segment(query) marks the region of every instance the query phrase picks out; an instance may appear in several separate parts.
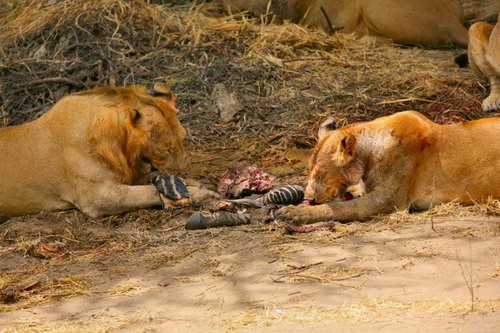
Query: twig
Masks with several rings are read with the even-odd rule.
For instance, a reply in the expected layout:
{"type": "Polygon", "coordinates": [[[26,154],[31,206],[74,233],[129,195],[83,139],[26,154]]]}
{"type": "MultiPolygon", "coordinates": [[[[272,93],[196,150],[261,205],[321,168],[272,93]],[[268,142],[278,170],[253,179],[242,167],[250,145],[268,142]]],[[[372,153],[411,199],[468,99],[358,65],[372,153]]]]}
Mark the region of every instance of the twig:
{"type": "Polygon", "coordinates": [[[328,280],[333,281],[340,281],[349,279],[358,277],[363,275],[367,272],[362,272],[348,276],[341,277],[337,278],[331,278],[328,280]]]}
{"type": "Polygon", "coordinates": [[[20,84],[19,86],[24,85],[29,85],[27,86],[49,83],[60,83],[69,85],[73,86],[77,88],[88,88],[88,86],[83,82],[79,80],[69,79],[70,78],[55,77],[51,77],[53,78],[48,78],[35,80],[24,84],[20,84]]]}
{"type": "Polygon", "coordinates": [[[301,276],[297,274],[302,272],[312,267],[317,266],[323,264],[323,262],[317,262],[319,263],[314,263],[309,265],[301,266],[297,267],[292,265],[286,265],[296,270],[291,272],[290,272],[283,274],[282,274],[277,278],[275,279],[271,278],[273,282],[278,283],[282,283],[284,282],[280,280],[284,278],[284,277],[295,276],[301,276]]]}
{"type": "Polygon", "coordinates": [[[475,297],[473,277],[472,258],[472,250],[471,241],[469,244],[469,265],[464,264],[462,259],[459,256],[457,252],[457,255],[458,263],[461,270],[462,276],[465,282],[466,286],[469,291],[471,299],[471,306],[470,310],[471,312],[475,310],[475,297]],[[467,278],[466,274],[467,272],[469,276],[467,278]]]}
{"type": "Polygon", "coordinates": [[[312,267],[323,264],[323,262],[317,262],[319,263],[315,263],[308,265],[302,266],[296,267],[298,266],[288,265],[287,266],[297,270],[284,275],[289,275],[298,273],[306,270],[312,267]]]}
{"type": "Polygon", "coordinates": [[[430,100],[421,98],[411,97],[413,98],[407,98],[394,100],[384,101],[374,104],[377,105],[382,105],[400,103],[412,101],[419,101],[431,103],[441,104],[443,104],[434,100],[430,100]]]}
{"type": "Polygon", "coordinates": [[[268,139],[266,141],[268,144],[274,141],[275,140],[280,138],[284,136],[287,133],[278,133],[272,136],[268,139]]]}

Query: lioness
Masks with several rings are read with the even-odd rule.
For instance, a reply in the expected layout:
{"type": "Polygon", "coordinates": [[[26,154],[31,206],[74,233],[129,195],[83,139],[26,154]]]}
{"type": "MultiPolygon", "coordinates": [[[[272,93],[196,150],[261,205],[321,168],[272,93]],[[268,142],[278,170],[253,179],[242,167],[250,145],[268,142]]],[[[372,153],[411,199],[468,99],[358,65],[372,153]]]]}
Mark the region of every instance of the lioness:
{"type": "Polygon", "coordinates": [[[370,35],[389,39],[397,43],[426,45],[433,44],[445,44],[454,43],[465,46],[468,42],[467,31],[463,26],[464,16],[462,5],[459,0],[316,0],[222,0],[227,11],[231,12],[247,10],[255,16],[265,15],[269,13],[274,14],[281,20],[288,20],[302,25],[316,27],[328,32],[339,31],[347,33],[354,33],[360,36],[370,35]]]}
{"type": "MultiPolygon", "coordinates": [[[[490,95],[483,101],[482,106],[484,111],[494,111],[500,109],[500,22],[497,21],[495,26],[486,23],[480,22],[474,24],[470,27],[469,32],[468,61],[471,67],[476,74],[481,78],[489,82],[490,86],[490,95]]],[[[500,13],[498,16],[500,21],[500,13]]]]}
{"type": "Polygon", "coordinates": [[[281,219],[289,220],[296,224],[312,223],[324,220],[350,221],[355,220],[362,221],[380,213],[388,213],[398,210],[405,210],[412,206],[418,209],[426,209],[435,204],[456,200],[465,204],[483,200],[490,197],[500,199],[500,123],[500,118],[492,118],[451,125],[438,125],[416,111],[406,111],[365,123],[357,123],[338,129],[328,130],[332,123],[328,122],[322,125],[319,131],[319,141],[310,159],[310,174],[304,198],[315,205],[286,206],[277,211],[276,216],[281,219]],[[343,196],[347,189],[354,187],[363,190],[362,196],[352,200],[328,202],[333,198],[343,196]]]}
{"type": "Polygon", "coordinates": [[[152,185],[138,185],[146,170],[146,165],[151,164],[164,174],[178,172],[184,165],[186,156],[183,141],[186,133],[176,116],[175,98],[168,86],[158,83],[150,95],[144,87],[137,86],[117,88],[104,87],[68,96],[57,103],[45,114],[36,120],[25,124],[0,129],[0,213],[12,216],[45,211],[50,211],[76,207],[92,217],[129,211],[136,209],[163,205],[157,189],[152,185]]]}

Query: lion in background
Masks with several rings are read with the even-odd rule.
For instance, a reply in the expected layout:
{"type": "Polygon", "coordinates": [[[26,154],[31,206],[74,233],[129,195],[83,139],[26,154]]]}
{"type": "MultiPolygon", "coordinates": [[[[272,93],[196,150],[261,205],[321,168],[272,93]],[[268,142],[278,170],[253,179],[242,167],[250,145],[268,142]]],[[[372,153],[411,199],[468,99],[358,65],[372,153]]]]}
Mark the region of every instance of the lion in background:
{"type": "Polygon", "coordinates": [[[227,12],[247,11],[253,15],[257,16],[273,14],[281,21],[286,20],[299,24],[318,28],[328,32],[338,31],[346,33],[354,33],[359,36],[369,35],[381,39],[389,39],[397,43],[425,45],[454,44],[466,46],[468,42],[467,31],[463,25],[464,21],[464,14],[461,2],[457,0],[220,0],[227,12]]]}
{"type": "Polygon", "coordinates": [[[348,221],[369,219],[378,213],[389,213],[399,210],[406,210],[412,207],[419,210],[426,209],[435,204],[453,201],[468,204],[493,198],[500,199],[500,178],[498,174],[500,167],[500,118],[490,118],[452,125],[438,125],[416,111],[406,111],[365,123],[357,123],[336,130],[329,120],[320,127],[319,140],[310,159],[310,172],[305,197],[312,205],[287,206],[276,211],[276,217],[297,224],[312,223],[327,220],[348,221]],[[347,201],[330,201],[335,198],[342,197],[353,188],[360,192],[347,201]]]}
{"type": "Polygon", "coordinates": [[[186,133],[178,119],[174,95],[168,86],[158,83],[150,95],[144,87],[137,86],[116,88],[105,87],[67,96],[53,106],[46,114],[29,123],[0,129],[0,213],[11,216],[76,207],[92,217],[125,212],[141,208],[162,206],[163,200],[154,185],[140,185],[151,164],[164,174],[176,173],[184,167],[186,155],[183,143],[186,133]]]}
{"type": "MultiPolygon", "coordinates": [[[[468,61],[472,69],[478,77],[486,81],[490,84],[490,95],[483,101],[482,106],[484,111],[493,111],[500,110],[500,24],[498,20],[495,26],[486,23],[480,22],[475,23],[470,27],[469,32],[468,61]]],[[[497,18],[500,19],[500,13],[497,18]]]]}

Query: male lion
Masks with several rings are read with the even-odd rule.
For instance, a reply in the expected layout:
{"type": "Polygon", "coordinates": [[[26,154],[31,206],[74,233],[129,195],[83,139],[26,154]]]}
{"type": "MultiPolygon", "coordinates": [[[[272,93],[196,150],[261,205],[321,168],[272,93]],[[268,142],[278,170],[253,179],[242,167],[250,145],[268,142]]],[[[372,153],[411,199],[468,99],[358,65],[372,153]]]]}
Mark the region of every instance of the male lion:
{"type": "Polygon", "coordinates": [[[222,0],[227,11],[231,12],[248,10],[251,14],[258,16],[270,13],[274,14],[281,20],[289,20],[295,23],[322,29],[328,32],[339,31],[347,33],[354,33],[360,36],[370,35],[389,39],[397,43],[425,45],[446,44],[453,43],[464,46],[468,44],[467,31],[463,26],[464,14],[460,0],[312,0],[222,0]]]}
{"type": "Polygon", "coordinates": [[[162,205],[162,199],[154,185],[138,185],[149,163],[165,174],[177,172],[185,163],[185,151],[184,146],[185,130],[177,119],[174,96],[168,86],[158,83],[150,95],[145,88],[137,86],[117,88],[104,87],[67,96],[53,106],[51,110],[36,120],[25,124],[0,129],[0,213],[11,216],[76,207],[92,217],[125,212],[137,209],[162,205]]]}
{"type": "MultiPolygon", "coordinates": [[[[500,22],[497,21],[495,26],[486,23],[480,22],[473,24],[469,30],[469,38],[468,57],[469,63],[474,72],[482,79],[487,80],[490,85],[490,94],[483,102],[482,106],[484,111],[494,111],[500,109],[500,22]]],[[[500,13],[498,16],[500,21],[500,13]]]]}
{"type": "Polygon", "coordinates": [[[324,123],[319,132],[320,138],[310,160],[310,174],[304,198],[315,205],[286,206],[275,213],[277,218],[291,221],[295,224],[311,223],[326,220],[348,221],[357,220],[366,220],[379,213],[388,213],[409,208],[426,209],[434,204],[453,201],[467,204],[492,198],[500,199],[500,123],[500,118],[492,118],[451,125],[438,125],[416,111],[406,111],[365,123],[358,123],[334,130],[328,130],[331,122],[324,123]],[[347,201],[329,201],[333,198],[342,196],[353,187],[364,192],[360,197],[347,201]]]}

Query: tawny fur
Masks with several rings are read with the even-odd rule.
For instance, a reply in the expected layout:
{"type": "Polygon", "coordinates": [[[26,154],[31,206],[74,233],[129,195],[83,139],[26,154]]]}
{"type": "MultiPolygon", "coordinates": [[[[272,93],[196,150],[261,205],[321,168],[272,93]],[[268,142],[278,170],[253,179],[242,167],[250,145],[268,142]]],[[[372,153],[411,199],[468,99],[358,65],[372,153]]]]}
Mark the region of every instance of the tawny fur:
{"type": "Polygon", "coordinates": [[[468,54],[469,64],[478,77],[486,81],[490,84],[490,94],[483,102],[483,111],[494,111],[500,109],[500,24],[498,21],[495,26],[485,23],[479,22],[472,25],[469,30],[469,41],[468,54]]]}
{"type": "MultiPolygon", "coordinates": [[[[143,87],[135,86],[119,88],[99,88],[65,97],[43,116],[29,123],[0,129],[0,150],[2,154],[0,161],[0,212],[11,216],[76,207],[92,217],[124,212],[147,207],[161,206],[162,200],[154,185],[139,185],[141,177],[147,172],[147,164],[152,164],[163,173],[176,173],[183,167],[185,158],[184,144],[185,130],[178,121],[173,94],[163,93],[163,97],[151,97],[143,87]]],[[[160,84],[158,88],[170,91],[168,87],[160,84]]]]}
{"type": "Polygon", "coordinates": [[[463,46],[467,45],[467,30],[463,27],[464,17],[463,9],[460,0],[316,0],[222,0],[227,10],[233,12],[246,10],[256,16],[265,15],[271,13],[276,15],[279,20],[288,20],[302,25],[315,27],[330,32],[338,30],[347,33],[354,33],[360,36],[368,35],[392,40],[397,43],[417,44],[421,45],[454,43],[463,46]]]}
{"type": "Polygon", "coordinates": [[[500,199],[500,178],[498,174],[500,167],[500,118],[490,118],[452,125],[438,125],[416,111],[407,111],[390,116],[379,118],[371,122],[355,124],[336,130],[325,132],[316,146],[310,161],[310,173],[304,199],[320,204],[311,206],[304,205],[284,207],[276,213],[277,217],[298,224],[312,223],[327,220],[350,221],[368,219],[379,213],[388,213],[398,210],[405,210],[412,206],[421,209],[426,209],[435,204],[456,201],[465,204],[484,201],[490,198],[500,199]],[[341,196],[346,189],[362,182],[365,187],[365,194],[358,198],[350,201],[330,201],[335,197],[341,196]]]}

